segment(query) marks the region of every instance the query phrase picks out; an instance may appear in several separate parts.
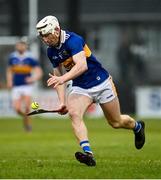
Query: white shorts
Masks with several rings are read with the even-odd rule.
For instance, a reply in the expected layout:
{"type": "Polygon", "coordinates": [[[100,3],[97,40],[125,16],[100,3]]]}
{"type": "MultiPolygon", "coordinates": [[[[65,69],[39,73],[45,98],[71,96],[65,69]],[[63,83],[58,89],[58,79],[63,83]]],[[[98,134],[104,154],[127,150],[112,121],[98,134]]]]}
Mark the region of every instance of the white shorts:
{"type": "Polygon", "coordinates": [[[66,95],[68,96],[70,93],[72,89],[72,80],[71,80],[67,82],[66,85],[66,95]]]}
{"type": "Polygon", "coordinates": [[[93,100],[93,102],[97,103],[102,104],[112,101],[116,96],[117,98],[117,93],[113,82],[112,79],[111,75],[109,78],[99,85],[96,86],[88,89],[84,89],[77,86],[73,86],[71,91],[70,94],[79,94],[87,96],[93,100]]]}
{"type": "Polygon", "coordinates": [[[20,85],[22,86],[17,86],[13,87],[12,92],[12,99],[14,100],[18,99],[22,96],[31,96],[33,89],[33,85],[20,85]]]}

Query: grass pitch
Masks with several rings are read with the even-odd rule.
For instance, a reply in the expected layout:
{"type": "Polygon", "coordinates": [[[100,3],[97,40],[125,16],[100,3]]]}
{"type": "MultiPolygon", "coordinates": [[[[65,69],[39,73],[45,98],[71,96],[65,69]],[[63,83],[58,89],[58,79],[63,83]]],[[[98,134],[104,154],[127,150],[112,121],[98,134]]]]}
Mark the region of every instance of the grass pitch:
{"type": "Polygon", "coordinates": [[[104,179],[111,178],[123,178],[121,179],[130,178],[130,179],[137,178],[161,178],[161,121],[157,120],[145,120],[146,126],[146,143],[143,149],[139,150],[135,149],[134,144],[134,136],[131,131],[120,129],[116,130],[111,128],[103,119],[89,119],[85,121],[89,130],[89,136],[91,145],[94,152],[97,163],[97,167],[89,167],[76,161],[74,155],[76,151],[81,150],[76,141],[71,129],[70,120],[65,119],[61,120],[53,120],[44,118],[33,118],[33,132],[30,134],[25,133],[22,127],[22,123],[20,119],[0,119],[0,178],[32,178],[34,179],[39,178],[48,179],[52,178],[63,179],[68,178],[75,179],[73,178],[82,179],[93,179],[100,178],[104,179]]]}

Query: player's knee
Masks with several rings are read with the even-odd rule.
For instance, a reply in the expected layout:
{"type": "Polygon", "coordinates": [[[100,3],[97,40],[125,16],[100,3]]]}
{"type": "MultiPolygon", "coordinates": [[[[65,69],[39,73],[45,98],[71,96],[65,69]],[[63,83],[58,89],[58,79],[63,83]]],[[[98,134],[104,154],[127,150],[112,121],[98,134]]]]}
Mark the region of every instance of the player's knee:
{"type": "Polygon", "coordinates": [[[110,118],[109,123],[113,128],[117,129],[121,127],[121,120],[119,119],[111,119],[110,118]]]}
{"type": "Polygon", "coordinates": [[[111,126],[116,129],[120,128],[120,123],[116,122],[113,122],[109,124],[111,125],[111,126]]]}
{"type": "Polygon", "coordinates": [[[68,109],[68,113],[70,118],[73,120],[80,118],[80,114],[77,110],[73,109],[68,109]]]}

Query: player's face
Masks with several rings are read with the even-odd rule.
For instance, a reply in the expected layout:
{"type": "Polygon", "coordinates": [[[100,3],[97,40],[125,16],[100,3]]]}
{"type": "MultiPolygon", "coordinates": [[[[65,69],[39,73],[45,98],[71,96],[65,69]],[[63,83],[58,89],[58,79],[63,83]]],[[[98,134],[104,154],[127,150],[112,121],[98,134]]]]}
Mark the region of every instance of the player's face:
{"type": "Polygon", "coordinates": [[[59,36],[58,36],[54,34],[51,33],[41,36],[42,41],[49,46],[57,46],[57,45],[59,42],[59,36]]]}
{"type": "Polygon", "coordinates": [[[23,54],[27,49],[27,44],[22,42],[18,42],[16,45],[16,47],[15,47],[17,51],[21,54],[23,54]]]}

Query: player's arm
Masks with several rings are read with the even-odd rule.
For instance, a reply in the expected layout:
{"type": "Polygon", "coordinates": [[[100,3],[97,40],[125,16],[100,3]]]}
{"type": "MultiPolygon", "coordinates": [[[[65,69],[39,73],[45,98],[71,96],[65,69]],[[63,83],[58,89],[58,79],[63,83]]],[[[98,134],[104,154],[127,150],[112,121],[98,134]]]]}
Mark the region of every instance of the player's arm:
{"type": "Polygon", "coordinates": [[[27,83],[32,83],[41,79],[42,75],[43,75],[42,70],[40,66],[35,66],[33,69],[33,75],[31,77],[27,77],[26,79],[27,83]]]}
{"type": "Polygon", "coordinates": [[[74,79],[84,73],[88,68],[86,59],[85,54],[85,53],[86,52],[82,51],[76,54],[72,57],[75,64],[71,70],[65,74],[63,76],[64,82],[66,82],[70,80],[74,79]]]}
{"type": "Polygon", "coordinates": [[[8,67],[6,72],[7,86],[8,88],[12,88],[13,84],[12,80],[13,76],[12,71],[10,67],[8,67]]]}
{"type": "MultiPolygon", "coordinates": [[[[66,101],[65,96],[65,85],[63,84],[58,86],[57,85],[56,89],[60,103],[61,104],[65,105],[66,101]]],[[[58,77],[62,76],[63,72],[62,70],[62,66],[60,64],[58,67],[53,69],[53,72],[54,76],[58,76],[58,77]]],[[[50,76],[52,76],[51,73],[50,76]]]]}
{"type": "MultiPolygon", "coordinates": [[[[66,107],[66,101],[65,88],[65,84],[61,84],[63,85],[60,85],[55,88],[57,92],[60,104],[59,107],[60,105],[60,109],[62,109],[62,112],[59,113],[62,114],[62,115],[67,113],[68,111],[66,107]]],[[[59,77],[62,76],[63,73],[62,66],[63,65],[59,65],[59,66],[53,69],[53,73],[54,75],[59,77]]],[[[52,76],[51,74],[48,75],[52,76]]]]}
{"type": "Polygon", "coordinates": [[[33,77],[34,81],[40,80],[41,79],[43,74],[42,71],[42,70],[40,66],[37,66],[33,69],[34,75],[33,77]]]}
{"type": "Polygon", "coordinates": [[[75,64],[70,71],[59,77],[51,75],[51,77],[47,82],[50,87],[53,83],[55,88],[56,87],[61,84],[63,84],[68,81],[71,80],[72,80],[84,73],[88,68],[86,59],[85,54],[85,52],[83,51],[80,52],[72,56],[73,60],[75,64]]]}

